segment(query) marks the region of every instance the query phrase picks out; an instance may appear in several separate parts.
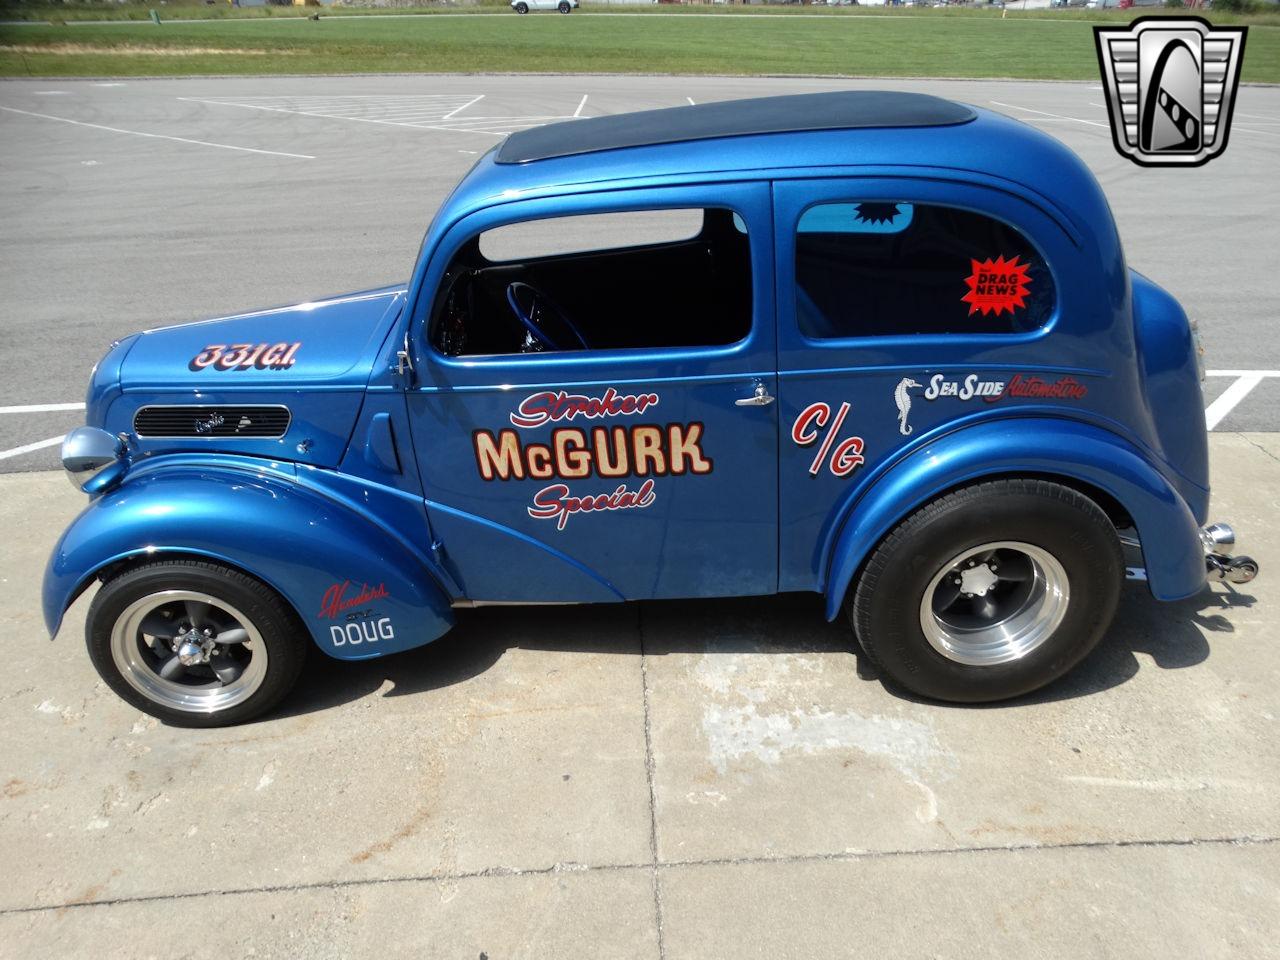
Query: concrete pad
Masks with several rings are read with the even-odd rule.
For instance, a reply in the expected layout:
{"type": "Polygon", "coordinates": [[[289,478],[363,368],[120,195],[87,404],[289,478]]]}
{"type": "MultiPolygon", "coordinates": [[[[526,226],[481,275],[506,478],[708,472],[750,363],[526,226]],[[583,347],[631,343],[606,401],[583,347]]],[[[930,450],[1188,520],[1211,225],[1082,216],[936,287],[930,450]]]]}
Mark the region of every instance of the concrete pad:
{"type": "Polygon", "coordinates": [[[1280,914],[1280,849],[1273,844],[1004,851],[846,860],[667,868],[662,871],[665,953],[670,957],[731,958],[735,960],[831,957],[1014,958],[1032,960],[1177,956],[1229,960],[1274,957],[1280,914]]]}
{"type": "Polygon", "coordinates": [[[1237,523],[1246,548],[1262,563],[1262,579],[1246,587],[1217,586],[1182,604],[1156,604],[1141,584],[1128,586],[1112,632],[1086,662],[1051,688],[1011,704],[975,709],[918,703],[859,675],[848,625],[822,623],[819,601],[809,597],[645,606],[643,620],[651,704],[659,859],[671,861],[1167,838],[1272,836],[1280,822],[1280,740],[1280,655],[1275,618],[1264,611],[1280,557],[1280,472],[1253,436],[1212,437],[1217,491],[1214,515],[1237,523]]]}
{"type": "Polygon", "coordinates": [[[1110,636],[1079,670],[1047,691],[1010,705],[975,709],[923,704],[886,689],[856,655],[845,623],[825,624],[816,597],[471,611],[445,640],[399,657],[347,665],[316,656],[279,715],[221,732],[167,729],[126,706],[96,679],[80,640],[86,600],[75,605],[58,640],[45,641],[37,603],[46,554],[83,501],[57,473],[0,476],[0,653],[0,838],[9,880],[0,891],[0,955],[172,955],[176,941],[194,955],[384,955],[388,947],[425,956],[800,956],[1149,956],[1173,943],[1187,956],[1266,956],[1280,930],[1280,745],[1280,638],[1268,605],[1280,559],[1280,440],[1275,435],[1217,434],[1211,438],[1216,488],[1214,516],[1232,521],[1264,570],[1259,582],[1164,606],[1132,584],[1110,636]]]}
{"type": "Polygon", "coordinates": [[[37,602],[42,564],[80,499],[59,475],[4,476],[0,520],[12,538],[0,595],[8,668],[0,694],[0,727],[19,734],[0,742],[0,770],[4,770],[0,848],[22,865],[27,882],[0,889],[0,909],[347,879],[465,874],[496,869],[545,869],[554,865],[631,863],[649,860],[649,820],[640,671],[634,611],[583,608],[579,612],[495,610],[473,612],[442,642],[396,657],[345,665],[316,654],[282,713],[263,722],[213,732],[170,729],[124,704],[96,677],[81,643],[86,599],[77,602],[54,644],[44,639],[37,602]]]}
{"type": "Polygon", "coordinates": [[[7,956],[202,958],[225,960],[230,957],[348,958],[360,956],[409,956],[420,960],[489,957],[549,958],[583,957],[636,958],[657,956],[651,881],[648,869],[477,878],[443,881],[410,881],[125,903],[0,916],[0,954],[7,956]]]}

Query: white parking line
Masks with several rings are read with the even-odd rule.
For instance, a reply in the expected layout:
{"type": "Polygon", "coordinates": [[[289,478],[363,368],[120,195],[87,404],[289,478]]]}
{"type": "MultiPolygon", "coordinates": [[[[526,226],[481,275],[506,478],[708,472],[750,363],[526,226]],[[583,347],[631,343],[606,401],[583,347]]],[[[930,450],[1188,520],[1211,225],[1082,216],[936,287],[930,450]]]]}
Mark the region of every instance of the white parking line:
{"type": "Polygon", "coordinates": [[[457,115],[463,110],[479,101],[483,96],[449,95],[414,96],[406,95],[378,97],[365,95],[339,98],[311,96],[279,97],[206,98],[178,97],[182,101],[236,107],[303,116],[405,127],[414,129],[482,134],[501,137],[520,129],[580,117],[588,98],[584,95],[574,114],[512,117],[457,115]]]}
{"type": "Polygon", "coordinates": [[[16,457],[21,455],[63,443],[64,435],[60,435],[51,438],[0,452],[0,460],[16,457]]]}
{"type": "Polygon", "coordinates": [[[0,406],[0,414],[29,413],[39,413],[84,410],[84,403],[56,403],[53,404],[15,405],[7,406],[0,406]]]}
{"type": "Polygon", "coordinates": [[[1079,118],[1051,113],[1033,108],[991,100],[991,104],[1036,114],[1042,117],[1060,121],[1068,121],[1108,129],[1109,125],[1079,118]]]}
{"type": "Polygon", "coordinates": [[[1206,425],[1207,429],[1212,430],[1260,383],[1263,377],[1257,373],[1238,377],[1222,394],[1213,401],[1205,411],[1206,425]]]}
{"type": "Polygon", "coordinates": [[[588,99],[588,95],[584,94],[581,99],[581,100],[573,114],[574,119],[580,117],[588,99]]]}
{"type": "Polygon", "coordinates": [[[4,106],[0,106],[0,110],[46,119],[58,121],[84,127],[117,133],[231,150],[301,159],[315,159],[314,156],[267,150],[210,142],[165,135],[129,130],[91,123],[4,106]]]}
{"type": "MultiPolygon", "coordinates": [[[[1232,124],[1231,130],[1241,130],[1247,132],[1260,134],[1265,136],[1280,137],[1280,133],[1269,131],[1261,130],[1251,127],[1238,124],[1232,124]]],[[[1106,109],[1105,105],[1097,103],[1091,102],[1090,106],[1106,109]]],[[[1243,114],[1236,114],[1240,116],[1246,116],[1243,114]]]]}
{"type": "Polygon", "coordinates": [[[1280,377],[1280,370],[1208,370],[1205,375],[1208,377],[1248,377],[1255,376],[1263,378],[1267,378],[1280,377]]]}
{"type": "Polygon", "coordinates": [[[452,111],[444,115],[443,119],[447,120],[451,118],[484,98],[485,94],[480,94],[473,99],[463,104],[452,111]]]}
{"type": "Polygon", "coordinates": [[[1252,127],[1244,126],[1237,124],[1233,124],[1231,130],[1237,130],[1273,137],[1280,137],[1280,133],[1270,131],[1260,130],[1252,127]]]}
{"type": "Polygon", "coordinates": [[[245,102],[183,97],[178,97],[180,101],[196,102],[219,106],[227,106],[259,110],[271,112],[328,119],[333,119],[393,126],[415,129],[443,131],[448,132],[472,132],[497,135],[501,136],[506,134],[497,134],[492,131],[458,126],[442,126],[437,123],[405,122],[366,117],[361,117],[270,106],[245,102]]]}

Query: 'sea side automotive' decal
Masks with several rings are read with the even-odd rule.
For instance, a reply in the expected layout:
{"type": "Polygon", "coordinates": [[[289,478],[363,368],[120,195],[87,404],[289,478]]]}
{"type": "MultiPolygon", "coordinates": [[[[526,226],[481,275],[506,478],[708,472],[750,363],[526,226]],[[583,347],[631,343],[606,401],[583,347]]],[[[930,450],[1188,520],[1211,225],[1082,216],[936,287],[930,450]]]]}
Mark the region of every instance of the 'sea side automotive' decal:
{"type": "Polygon", "coordinates": [[[1033,375],[1014,374],[1009,380],[983,379],[979,374],[970,374],[958,379],[951,379],[942,374],[934,374],[925,385],[909,377],[901,378],[894,389],[893,398],[898,411],[899,432],[905,437],[914,431],[909,422],[913,396],[931,402],[941,398],[950,398],[961,401],[980,399],[986,403],[993,403],[1007,397],[1016,398],[1076,400],[1087,396],[1088,387],[1069,375],[1049,380],[1033,375]],[[911,390],[923,387],[921,394],[913,395],[911,390]]]}
{"type": "Polygon", "coordinates": [[[211,368],[215,370],[286,369],[294,364],[297,352],[302,342],[282,343],[264,343],[212,344],[207,346],[189,362],[189,369],[196,371],[211,368]]]}
{"type": "MultiPolygon", "coordinates": [[[[527,510],[530,517],[555,521],[557,530],[563,530],[572,514],[648,508],[657,500],[656,477],[711,474],[715,465],[702,449],[704,425],[699,421],[658,424],[651,423],[584,427],[559,427],[552,429],[548,442],[529,442],[522,439],[519,429],[475,430],[471,436],[479,475],[484,481],[539,480],[586,480],[593,477],[608,481],[646,478],[634,486],[624,482],[583,492],[562,481],[549,484],[535,493],[527,510]]],[[[634,416],[660,404],[658,394],[621,394],[611,386],[599,397],[570,394],[563,391],[544,391],[527,396],[508,417],[515,428],[528,429],[577,418],[594,419],[634,416]]]]}

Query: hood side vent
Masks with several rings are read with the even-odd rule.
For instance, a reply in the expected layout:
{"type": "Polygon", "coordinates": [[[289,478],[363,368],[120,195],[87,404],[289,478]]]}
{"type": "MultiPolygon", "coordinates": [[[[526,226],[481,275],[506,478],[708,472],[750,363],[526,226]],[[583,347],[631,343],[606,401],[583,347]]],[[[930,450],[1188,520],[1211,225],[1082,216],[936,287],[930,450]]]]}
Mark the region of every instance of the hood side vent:
{"type": "Polygon", "coordinates": [[[140,408],[135,415],[133,423],[135,434],[145,438],[181,438],[204,439],[229,438],[278,438],[284,436],[290,426],[291,416],[288,407],[273,405],[268,406],[248,405],[154,405],[140,408]]]}

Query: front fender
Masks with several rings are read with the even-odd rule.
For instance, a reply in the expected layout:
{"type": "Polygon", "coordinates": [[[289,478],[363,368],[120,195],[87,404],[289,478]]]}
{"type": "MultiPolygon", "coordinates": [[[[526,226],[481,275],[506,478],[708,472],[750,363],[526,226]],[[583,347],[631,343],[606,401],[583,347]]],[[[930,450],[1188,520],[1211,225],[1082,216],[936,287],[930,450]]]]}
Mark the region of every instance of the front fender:
{"type": "Polygon", "coordinates": [[[53,551],[43,583],[44,616],[51,635],[56,633],[66,608],[105,566],[139,556],[194,555],[230,564],[268,584],[290,603],[322,650],[338,659],[364,659],[419,646],[445,633],[454,622],[450,601],[417,554],[353,509],[277,475],[208,466],[172,466],[137,476],[91,503],[70,526],[53,551]]]}
{"type": "Polygon", "coordinates": [[[986,478],[1015,475],[1059,476],[1083,482],[1111,494],[1133,518],[1142,544],[1150,590],[1158,600],[1176,600],[1196,593],[1205,583],[1205,566],[1197,522],[1189,506],[1160,471],[1134,445],[1100,428],[1074,421],[1032,418],[983,422],[931,440],[888,470],[848,510],[829,555],[826,600],[828,619],[834,619],[851,581],[871,550],[908,514],[951,489],[986,478]]]}

